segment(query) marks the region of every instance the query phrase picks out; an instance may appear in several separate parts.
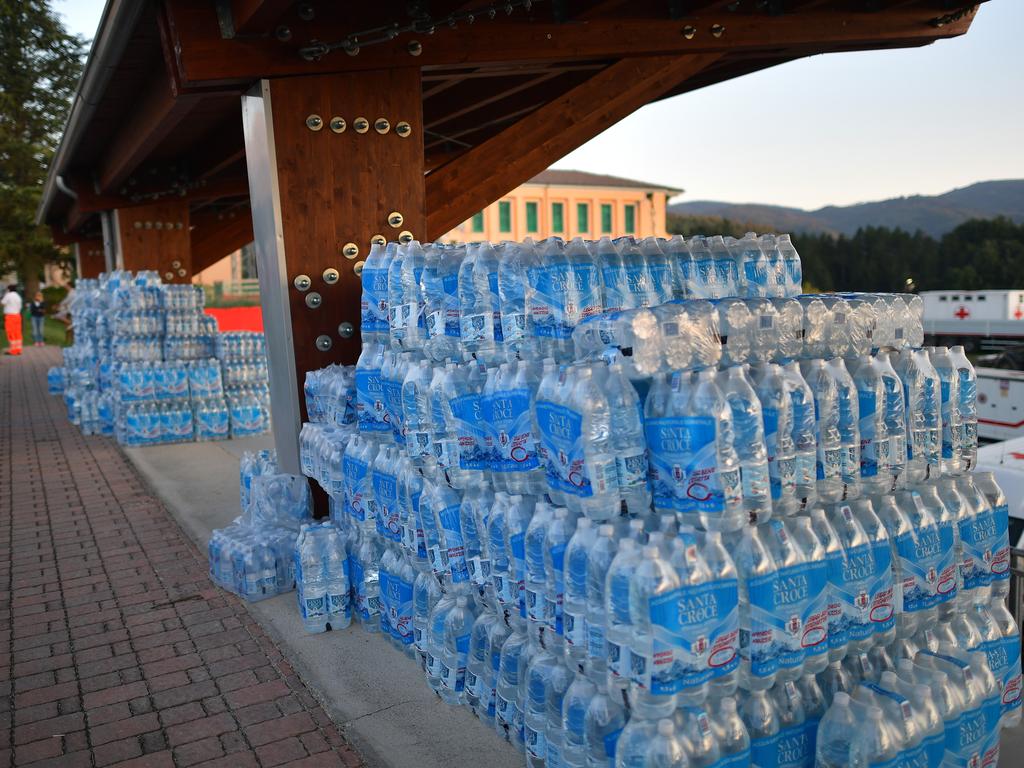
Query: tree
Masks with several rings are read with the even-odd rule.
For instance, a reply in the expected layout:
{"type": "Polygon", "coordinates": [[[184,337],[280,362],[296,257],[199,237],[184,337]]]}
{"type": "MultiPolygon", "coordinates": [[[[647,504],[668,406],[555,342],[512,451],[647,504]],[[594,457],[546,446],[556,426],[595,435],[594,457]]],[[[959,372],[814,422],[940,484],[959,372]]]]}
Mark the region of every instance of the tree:
{"type": "Polygon", "coordinates": [[[51,262],[67,263],[67,255],[53,245],[48,229],[33,223],[48,168],[58,143],[83,64],[86,42],[79,36],[69,34],[46,0],[0,0],[0,275],[15,270],[30,295],[35,292],[44,265],[51,262]]]}

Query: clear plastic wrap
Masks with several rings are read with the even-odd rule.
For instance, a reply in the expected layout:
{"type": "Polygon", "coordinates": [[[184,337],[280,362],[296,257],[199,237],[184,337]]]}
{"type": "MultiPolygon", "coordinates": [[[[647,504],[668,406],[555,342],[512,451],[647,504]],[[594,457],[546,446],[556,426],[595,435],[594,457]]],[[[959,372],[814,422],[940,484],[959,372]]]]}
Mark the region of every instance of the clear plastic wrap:
{"type": "Polygon", "coordinates": [[[829,325],[831,312],[819,295],[804,295],[797,298],[803,310],[803,345],[802,358],[821,358],[827,356],[829,347],[829,325]]]}
{"type": "Polygon", "coordinates": [[[717,312],[721,345],[721,364],[725,366],[745,363],[751,354],[753,343],[753,316],[743,300],[730,298],[717,301],[714,306],[717,312]]]}
{"type": "Polygon", "coordinates": [[[751,337],[752,341],[749,362],[764,362],[773,358],[778,347],[780,319],[776,308],[772,301],[766,298],[749,298],[744,301],[751,315],[751,337]]]}
{"type": "Polygon", "coordinates": [[[776,298],[772,300],[778,316],[776,338],[776,347],[771,358],[774,362],[783,362],[798,358],[802,354],[804,344],[803,309],[799,301],[794,298],[776,298]]]}

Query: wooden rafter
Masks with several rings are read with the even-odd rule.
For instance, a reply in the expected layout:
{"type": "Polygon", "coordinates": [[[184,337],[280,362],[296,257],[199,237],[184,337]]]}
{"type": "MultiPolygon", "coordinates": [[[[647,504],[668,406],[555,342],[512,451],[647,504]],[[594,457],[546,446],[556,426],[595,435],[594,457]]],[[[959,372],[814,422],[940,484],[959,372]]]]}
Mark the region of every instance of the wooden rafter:
{"type": "MultiPolygon", "coordinates": [[[[774,16],[757,13],[702,12],[674,20],[604,18],[563,24],[524,20],[516,15],[484,25],[439,30],[432,36],[402,34],[392,41],[366,47],[353,57],[335,51],[316,61],[305,61],[297,54],[302,41],[285,44],[272,40],[223,41],[212,5],[204,0],[167,0],[168,22],[176,42],[176,62],[184,83],[248,81],[256,78],[399,67],[471,67],[503,62],[558,61],[725,52],[809,45],[824,53],[834,46],[861,42],[876,47],[957,36],[969,29],[973,14],[939,27],[928,23],[936,12],[920,6],[879,14],[830,9],[774,16]],[[409,55],[408,46],[413,39],[421,43],[423,51],[417,56],[409,55]],[[682,33],[687,26],[694,29],[690,39],[682,33]]],[[[352,30],[343,25],[317,19],[316,35],[319,40],[341,40],[352,30]]]]}
{"type": "Polygon", "coordinates": [[[192,228],[190,235],[193,273],[197,273],[207,268],[236,250],[253,241],[253,230],[251,212],[247,206],[227,213],[192,216],[192,228]]]}
{"type": "Polygon", "coordinates": [[[433,239],[445,233],[491,202],[545,169],[553,162],[645,104],[667,92],[702,71],[720,58],[716,53],[688,57],[660,57],[622,60],[557,98],[543,109],[528,115],[427,176],[426,181],[427,237],[433,239]],[[556,132],[552,130],[547,110],[553,110],[564,118],[556,132]]]}

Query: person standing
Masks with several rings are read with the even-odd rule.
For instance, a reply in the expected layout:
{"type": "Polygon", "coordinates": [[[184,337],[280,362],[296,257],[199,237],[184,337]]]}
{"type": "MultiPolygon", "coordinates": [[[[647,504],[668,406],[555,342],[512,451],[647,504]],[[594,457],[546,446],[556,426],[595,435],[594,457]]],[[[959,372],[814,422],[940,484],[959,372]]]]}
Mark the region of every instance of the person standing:
{"type": "Polygon", "coordinates": [[[29,302],[29,311],[31,319],[33,336],[33,342],[35,346],[45,346],[44,333],[44,327],[46,303],[41,292],[36,292],[33,301],[29,302]]]}
{"type": "Polygon", "coordinates": [[[17,291],[17,286],[12,284],[8,286],[7,292],[0,301],[3,307],[4,321],[4,327],[8,342],[8,348],[5,353],[9,355],[22,355],[22,300],[17,291]]]}

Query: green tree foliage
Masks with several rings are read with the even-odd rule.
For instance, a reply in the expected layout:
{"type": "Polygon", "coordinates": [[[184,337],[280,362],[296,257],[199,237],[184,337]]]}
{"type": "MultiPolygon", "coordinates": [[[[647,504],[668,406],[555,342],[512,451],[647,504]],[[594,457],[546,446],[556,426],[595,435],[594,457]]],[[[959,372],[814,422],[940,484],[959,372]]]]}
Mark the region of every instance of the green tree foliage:
{"type": "Polygon", "coordinates": [[[938,240],[919,232],[911,234],[899,229],[870,227],[858,230],[852,237],[811,234],[793,235],[802,259],[805,279],[822,290],[902,291],[908,278],[921,290],[1000,289],[1020,287],[1024,281],[1024,224],[1016,224],[1005,218],[967,221],[938,240]]]}
{"type": "Polygon", "coordinates": [[[67,256],[53,245],[49,231],[33,223],[47,169],[58,143],[83,62],[85,42],[81,37],[68,34],[47,0],[0,0],[0,273],[16,271],[30,295],[35,291],[44,263],[67,261],[67,256]]]}

